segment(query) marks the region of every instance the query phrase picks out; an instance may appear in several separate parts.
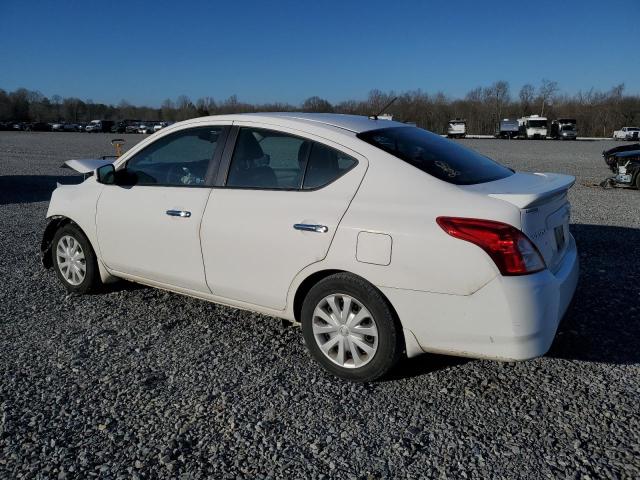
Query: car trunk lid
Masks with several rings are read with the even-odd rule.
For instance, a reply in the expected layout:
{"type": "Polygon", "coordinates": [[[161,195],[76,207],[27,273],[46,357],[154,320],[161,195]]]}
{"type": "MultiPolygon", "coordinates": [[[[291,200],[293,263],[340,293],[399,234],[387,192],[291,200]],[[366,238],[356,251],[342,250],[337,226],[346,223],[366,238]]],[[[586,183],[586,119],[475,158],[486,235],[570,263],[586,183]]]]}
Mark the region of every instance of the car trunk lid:
{"type": "Polygon", "coordinates": [[[515,174],[497,181],[462,187],[461,188],[483,194],[487,196],[508,202],[520,209],[521,215],[521,229],[537,247],[550,270],[554,271],[563,258],[569,243],[569,230],[570,206],[567,196],[568,191],[575,182],[575,177],[568,175],[548,173],[515,173],[515,174]]]}

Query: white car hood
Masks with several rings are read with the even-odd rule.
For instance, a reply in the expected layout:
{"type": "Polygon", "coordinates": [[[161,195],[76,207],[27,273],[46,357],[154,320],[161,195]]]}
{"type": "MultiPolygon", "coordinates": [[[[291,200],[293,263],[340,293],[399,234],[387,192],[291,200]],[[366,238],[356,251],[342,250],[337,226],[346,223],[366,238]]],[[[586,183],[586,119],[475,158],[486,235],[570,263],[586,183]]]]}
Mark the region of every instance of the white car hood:
{"type": "Polygon", "coordinates": [[[73,159],[69,160],[64,163],[63,167],[70,168],[80,173],[84,174],[92,172],[96,169],[104,165],[112,163],[116,158],[107,158],[105,159],[73,159]]]}

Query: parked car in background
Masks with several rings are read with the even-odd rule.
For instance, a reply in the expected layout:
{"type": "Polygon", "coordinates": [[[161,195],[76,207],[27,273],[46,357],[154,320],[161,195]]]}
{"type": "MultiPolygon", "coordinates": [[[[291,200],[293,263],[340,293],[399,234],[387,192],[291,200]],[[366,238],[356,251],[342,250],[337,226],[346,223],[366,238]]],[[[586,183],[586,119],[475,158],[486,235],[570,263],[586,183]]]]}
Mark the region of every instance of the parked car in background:
{"type": "Polygon", "coordinates": [[[85,131],[89,133],[100,132],[102,131],[102,127],[99,122],[100,121],[92,121],[85,127],[85,131]]]}
{"type": "Polygon", "coordinates": [[[106,132],[104,133],[110,132],[115,122],[108,120],[92,120],[85,128],[86,132],[91,133],[106,132]]]}
{"type": "Polygon", "coordinates": [[[138,133],[138,129],[140,124],[140,122],[133,122],[129,124],[128,124],[125,129],[125,133],[133,134],[134,133],[138,133]]]}
{"type": "Polygon", "coordinates": [[[139,125],[137,129],[137,133],[144,134],[149,134],[154,133],[154,123],[152,122],[144,122],[139,125]]]}
{"type": "Polygon", "coordinates": [[[455,119],[449,121],[447,131],[447,137],[452,138],[464,138],[466,135],[466,120],[462,119],[455,119]]]}
{"type": "Polygon", "coordinates": [[[71,160],[66,165],[90,176],[79,185],[59,185],[52,194],[41,249],[45,266],[53,267],[66,290],[83,294],[105,282],[121,278],[301,323],[305,343],[318,363],[337,376],[368,382],[387,373],[403,355],[412,356],[427,352],[507,360],[524,360],[544,354],[552,343],[559,322],[571,301],[578,280],[578,254],[569,228],[570,208],[566,194],[575,181],[573,176],[548,173],[519,173],[439,135],[398,122],[350,115],[293,113],[208,116],[175,124],[142,141],[117,159],[71,160]]]}
{"type": "Polygon", "coordinates": [[[64,123],[62,127],[62,131],[67,132],[76,132],[80,131],[80,126],[74,123],[64,123]]]}
{"type": "Polygon", "coordinates": [[[622,129],[614,131],[613,138],[615,140],[621,140],[636,141],[640,139],[640,128],[636,127],[623,127],[622,129]]]}
{"type": "Polygon", "coordinates": [[[510,139],[517,137],[519,132],[519,125],[517,119],[512,119],[506,118],[500,121],[500,122],[498,131],[496,135],[497,138],[510,139]]]}
{"type": "Polygon", "coordinates": [[[51,127],[48,123],[42,122],[35,122],[31,123],[27,123],[24,128],[25,131],[42,132],[44,132],[51,131],[51,127]]]}
{"type": "Polygon", "coordinates": [[[111,129],[112,133],[137,133],[137,129],[140,122],[139,120],[125,119],[114,123],[114,125],[111,129]]]}
{"type": "Polygon", "coordinates": [[[62,122],[55,122],[51,124],[51,130],[54,132],[60,132],[64,131],[64,123],[62,122]]]}
{"type": "Polygon", "coordinates": [[[554,139],[571,140],[577,140],[577,123],[575,119],[571,118],[559,118],[551,122],[550,136],[554,139]]]}
{"type": "Polygon", "coordinates": [[[519,129],[519,138],[526,139],[546,139],[547,135],[547,118],[536,115],[533,115],[527,116],[518,119],[519,129]]]}
{"type": "Polygon", "coordinates": [[[118,122],[117,122],[112,126],[111,131],[113,133],[126,133],[126,123],[122,121],[118,122]]]}
{"type": "Polygon", "coordinates": [[[153,125],[153,131],[156,132],[167,126],[168,126],[167,122],[159,122],[153,125]]]}

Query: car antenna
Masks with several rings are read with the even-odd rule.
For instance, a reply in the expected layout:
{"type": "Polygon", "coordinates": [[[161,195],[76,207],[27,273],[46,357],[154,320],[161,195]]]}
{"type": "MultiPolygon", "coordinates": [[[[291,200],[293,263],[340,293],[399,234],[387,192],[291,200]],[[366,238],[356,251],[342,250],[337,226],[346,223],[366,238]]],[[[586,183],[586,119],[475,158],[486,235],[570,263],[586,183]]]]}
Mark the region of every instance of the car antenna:
{"type": "Polygon", "coordinates": [[[399,97],[395,97],[385,105],[377,114],[370,116],[369,115],[369,119],[376,120],[378,120],[378,117],[384,113],[397,99],[399,97]]]}

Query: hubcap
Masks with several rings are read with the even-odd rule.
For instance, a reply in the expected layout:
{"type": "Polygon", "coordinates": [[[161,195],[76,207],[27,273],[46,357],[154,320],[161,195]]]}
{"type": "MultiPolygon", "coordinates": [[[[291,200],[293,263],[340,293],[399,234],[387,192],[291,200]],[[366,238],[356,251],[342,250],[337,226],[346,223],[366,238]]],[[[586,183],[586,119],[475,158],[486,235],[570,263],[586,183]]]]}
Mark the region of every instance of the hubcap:
{"type": "Polygon", "coordinates": [[[378,330],[372,315],[363,304],[356,299],[346,294],[333,294],[322,299],[315,308],[312,320],[312,327],[315,340],[322,353],[334,363],[344,368],[358,368],[362,367],[371,361],[375,355],[378,345],[378,330]]]}
{"type": "Polygon", "coordinates": [[[86,275],[86,262],[84,253],[80,244],[73,236],[65,235],[59,239],[56,249],[56,254],[58,267],[62,275],[68,283],[75,286],[82,283],[86,275]]]}

